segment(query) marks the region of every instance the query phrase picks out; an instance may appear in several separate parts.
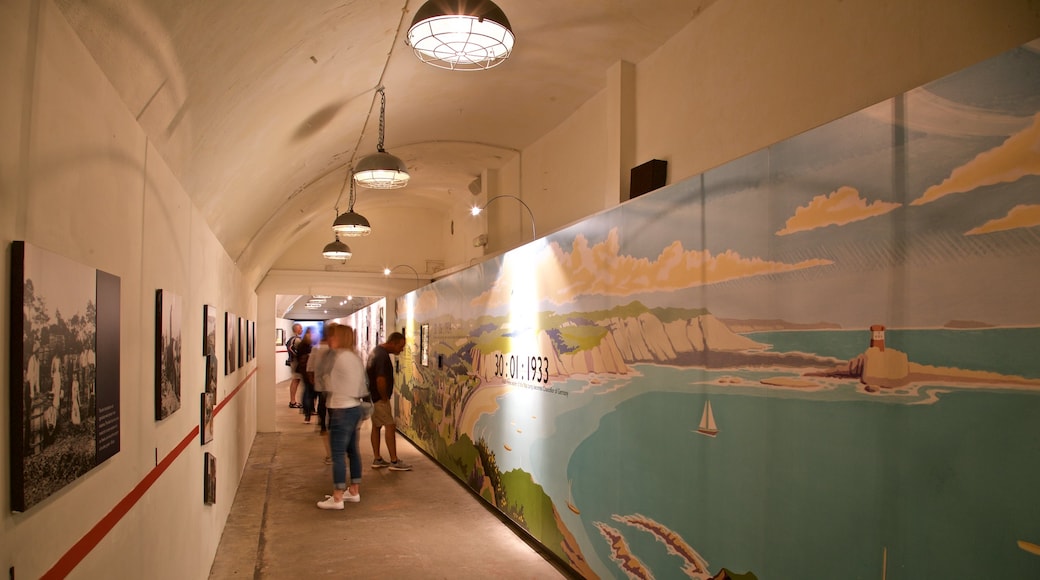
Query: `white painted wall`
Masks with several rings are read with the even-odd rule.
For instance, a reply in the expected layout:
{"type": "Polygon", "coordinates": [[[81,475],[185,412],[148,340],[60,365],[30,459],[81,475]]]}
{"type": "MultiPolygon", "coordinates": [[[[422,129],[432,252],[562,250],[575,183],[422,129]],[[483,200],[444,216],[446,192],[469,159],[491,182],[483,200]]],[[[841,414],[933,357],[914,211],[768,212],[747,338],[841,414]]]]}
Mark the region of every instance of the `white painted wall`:
{"type": "MultiPolygon", "coordinates": [[[[117,455],[23,514],[11,514],[5,508],[0,527],[0,568],[19,578],[39,578],[143,480],[165,456],[190,437],[200,420],[199,394],[206,386],[201,324],[204,303],[249,319],[255,319],[256,297],[182,188],[52,2],[0,2],[0,190],[0,243],[8,257],[11,240],[19,239],[121,278],[121,450],[117,455]],[[162,423],[154,420],[155,291],[160,288],[181,295],[183,309],[182,406],[162,423]]],[[[195,437],[122,519],[72,571],[71,578],[203,578],[208,572],[256,429],[255,382],[250,373],[257,363],[218,380],[218,399],[226,398],[240,383],[245,385],[215,419],[215,440],[203,448],[195,437]],[[213,452],[218,461],[218,504],[206,507],[202,500],[203,451],[213,452]]],[[[0,289],[2,339],[0,366],[8,369],[9,260],[0,289]]],[[[9,498],[9,453],[6,434],[0,450],[0,497],[9,498]]],[[[0,433],[9,433],[8,412],[0,413],[0,433]]]]}

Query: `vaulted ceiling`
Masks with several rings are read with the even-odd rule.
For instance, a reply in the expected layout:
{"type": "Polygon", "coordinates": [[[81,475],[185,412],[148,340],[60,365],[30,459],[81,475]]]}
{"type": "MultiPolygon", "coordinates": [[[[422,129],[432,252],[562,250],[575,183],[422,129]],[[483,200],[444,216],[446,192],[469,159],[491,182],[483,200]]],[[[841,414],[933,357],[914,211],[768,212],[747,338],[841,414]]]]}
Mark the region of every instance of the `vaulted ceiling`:
{"type": "MultiPolygon", "coordinates": [[[[378,86],[386,90],[385,148],[406,162],[413,180],[393,196],[420,207],[442,207],[486,168],[497,168],[565,119],[606,85],[606,71],[619,60],[638,62],[696,17],[712,0],[499,0],[517,38],[513,54],[504,64],[483,72],[452,72],[421,63],[403,39],[422,0],[57,0],[57,4],[234,260],[268,268],[280,254],[284,239],[316,219],[332,223],[334,206],[347,207],[340,195],[348,167],[376,149],[379,119],[378,86]]],[[[357,210],[379,203],[388,193],[358,188],[357,210]]]]}

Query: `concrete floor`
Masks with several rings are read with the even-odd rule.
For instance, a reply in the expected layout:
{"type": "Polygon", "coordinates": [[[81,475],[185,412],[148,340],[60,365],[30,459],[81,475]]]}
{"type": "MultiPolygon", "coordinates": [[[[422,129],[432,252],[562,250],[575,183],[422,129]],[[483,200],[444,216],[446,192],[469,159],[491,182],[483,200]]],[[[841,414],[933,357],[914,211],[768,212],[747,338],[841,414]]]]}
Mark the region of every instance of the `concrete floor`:
{"type": "MultiPolygon", "coordinates": [[[[306,425],[297,409],[288,409],[288,382],[277,385],[277,433],[261,433],[256,435],[209,577],[218,580],[233,578],[277,579],[343,577],[406,579],[566,578],[573,576],[542,556],[462,484],[398,434],[398,456],[414,466],[412,471],[401,472],[371,468],[370,420],[364,423],[360,448],[364,473],[360,489],[361,503],[347,503],[343,511],[317,509],[315,503],[332,492],[331,466],[324,464],[325,449],[314,425],[306,425]]],[[[388,459],[383,442],[383,458],[388,459]]]]}

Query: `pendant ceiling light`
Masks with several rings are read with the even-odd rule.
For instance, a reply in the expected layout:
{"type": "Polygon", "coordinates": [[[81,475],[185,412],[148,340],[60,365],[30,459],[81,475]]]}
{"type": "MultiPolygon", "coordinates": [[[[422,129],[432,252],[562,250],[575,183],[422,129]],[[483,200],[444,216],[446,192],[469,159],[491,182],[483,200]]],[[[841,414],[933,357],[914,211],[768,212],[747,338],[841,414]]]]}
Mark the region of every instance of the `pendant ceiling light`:
{"type": "Polygon", "coordinates": [[[338,214],[333,226],[333,231],[344,236],[353,237],[368,236],[371,232],[370,222],[363,216],[353,210],[356,197],[354,183],[350,176],[354,172],[351,170],[348,174],[347,178],[350,182],[350,189],[348,211],[342,214],[338,214]]]}
{"type": "Polygon", "coordinates": [[[403,161],[385,151],[384,146],[385,114],[385,94],[383,86],[377,90],[380,96],[380,114],[377,152],[361,159],[356,168],[354,179],[357,184],[364,187],[375,189],[392,189],[401,188],[407,185],[410,176],[403,161]]]}
{"type": "Polygon", "coordinates": [[[352,257],[352,252],[348,245],[340,241],[337,233],[335,240],[324,247],[323,251],[323,255],[326,259],[346,261],[352,257]]]}
{"type": "Polygon", "coordinates": [[[490,0],[428,0],[416,13],[407,35],[407,41],[421,61],[440,68],[455,70],[482,70],[491,68],[504,62],[511,52],[514,44],[514,36],[507,18],[501,9],[490,0]]]}

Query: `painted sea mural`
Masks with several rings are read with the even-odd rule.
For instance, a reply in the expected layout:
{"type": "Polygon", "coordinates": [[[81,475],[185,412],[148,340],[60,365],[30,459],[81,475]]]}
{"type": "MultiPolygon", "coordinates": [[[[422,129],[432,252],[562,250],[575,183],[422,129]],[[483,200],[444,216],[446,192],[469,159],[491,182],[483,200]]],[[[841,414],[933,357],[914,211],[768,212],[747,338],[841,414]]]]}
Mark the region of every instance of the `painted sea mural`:
{"type": "Polygon", "coordinates": [[[654,192],[401,297],[398,324],[410,335],[399,378],[399,429],[411,439],[585,578],[1040,578],[1040,82],[1040,44],[1035,42],[700,175],[654,192]]]}

